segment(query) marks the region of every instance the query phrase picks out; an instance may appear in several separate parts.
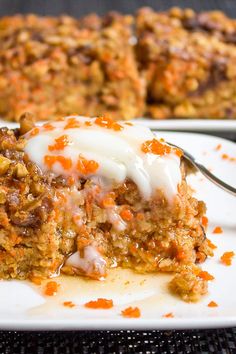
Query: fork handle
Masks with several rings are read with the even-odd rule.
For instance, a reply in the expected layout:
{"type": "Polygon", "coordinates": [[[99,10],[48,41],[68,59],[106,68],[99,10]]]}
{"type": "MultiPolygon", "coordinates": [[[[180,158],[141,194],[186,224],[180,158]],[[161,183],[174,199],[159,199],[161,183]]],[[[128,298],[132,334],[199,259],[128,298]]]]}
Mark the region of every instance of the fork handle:
{"type": "Polygon", "coordinates": [[[195,161],[196,166],[197,166],[204,176],[208,178],[212,182],[225,191],[235,196],[236,196],[236,188],[235,188],[228,184],[224,182],[220,179],[218,178],[213,174],[203,165],[195,161]]]}

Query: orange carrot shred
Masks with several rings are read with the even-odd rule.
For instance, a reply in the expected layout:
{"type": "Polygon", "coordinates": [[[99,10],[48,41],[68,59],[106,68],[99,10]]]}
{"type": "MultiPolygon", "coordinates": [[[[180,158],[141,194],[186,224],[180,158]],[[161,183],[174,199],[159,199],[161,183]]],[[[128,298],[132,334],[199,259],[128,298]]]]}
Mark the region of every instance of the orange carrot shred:
{"type": "Polygon", "coordinates": [[[113,307],[113,300],[110,300],[102,298],[98,298],[97,300],[87,302],[84,306],[88,308],[95,309],[109,309],[113,307]]]}
{"type": "Polygon", "coordinates": [[[36,285],[41,285],[42,281],[42,278],[35,276],[31,276],[30,279],[30,281],[36,285]]]}
{"type": "Polygon", "coordinates": [[[218,304],[215,302],[214,301],[210,301],[207,306],[210,307],[218,307],[218,304]]]}
{"type": "Polygon", "coordinates": [[[43,128],[48,131],[54,130],[56,128],[54,126],[48,123],[47,123],[43,125],[43,128]]]}
{"type": "Polygon", "coordinates": [[[72,160],[63,156],[57,156],[45,155],[44,158],[44,163],[49,167],[47,168],[51,169],[54,163],[59,162],[65,170],[69,170],[72,166],[72,160]]]}
{"type": "Polygon", "coordinates": [[[207,243],[210,248],[212,249],[216,249],[218,247],[216,245],[211,242],[211,240],[207,239],[207,243]]]}
{"type": "Polygon", "coordinates": [[[99,164],[94,160],[88,160],[81,155],[80,155],[78,160],[77,163],[77,169],[81,174],[85,175],[95,173],[99,167],[99,164]]]}
{"type": "Polygon", "coordinates": [[[103,127],[107,129],[112,129],[116,131],[120,131],[124,129],[123,128],[119,123],[115,122],[111,119],[107,117],[97,117],[95,120],[95,124],[100,125],[98,126],[103,127]]]}
{"type": "Polygon", "coordinates": [[[72,117],[68,119],[66,125],[64,127],[65,130],[69,129],[80,128],[80,122],[74,117],[72,117]]]}
{"type": "Polygon", "coordinates": [[[232,251],[228,251],[230,252],[225,252],[221,257],[220,259],[221,263],[222,263],[227,266],[230,266],[232,263],[232,259],[235,255],[236,254],[232,251]]]}
{"type": "Polygon", "coordinates": [[[206,216],[202,216],[202,225],[205,227],[207,227],[208,223],[208,218],[206,216]]]}
{"type": "Polygon", "coordinates": [[[220,226],[216,226],[212,232],[215,234],[219,234],[223,233],[223,231],[221,227],[220,226]]]}
{"type": "Polygon", "coordinates": [[[168,313],[162,316],[162,317],[167,318],[173,318],[174,316],[172,312],[168,313]]]}
{"type": "Polygon", "coordinates": [[[222,147],[222,145],[220,144],[218,144],[215,149],[216,150],[220,150],[222,147]]]}
{"type": "Polygon", "coordinates": [[[168,145],[164,143],[164,145],[161,140],[158,140],[154,138],[154,139],[146,141],[141,145],[141,150],[145,153],[151,153],[162,156],[170,153],[173,152],[178,156],[181,157],[183,153],[182,152],[182,151],[176,148],[172,148],[168,145]]]}
{"type": "Polygon", "coordinates": [[[36,127],[34,128],[30,131],[30,135],[31,137],[35,136],[39,133],[39,129],[40,128],[36,127]]]}
{"type": "Polygon", "coordinates": [[[64,303],[63,301],[63,305],[66,307],[72,308],[76,306],[75,305],[73,302],[69,301],[65,301],[64,303]]]}
{"type": "Polygon", "coordinates": [[[137,307],[129,307],[127,308],[123,310],[122,310],[121,314],[123,317],[132,318],[139,318],[141,316],[141,312],[139,308],[137,307]]]}
{"type": "Polygon", "coordinates": [[[69,139],[67,135],[63,135],[55,139],[55,144],[53,145],[49,145],[48,147],[49,151],[59,150],[63,150],[64,148],[70,144],[70,143],[69,139]]]}
{"type": "Polygon", "coordinates": [[[144,153],[151,153],[159,155],[163,155],[168,154],[171,152],[171,148],[169,145],[163,144],[161,142],[154,138],[154,139],[146,141],[142,144],[141,149],[144,153]]]}
{"type": "Polygon", "coordinates": [[[229,157],[229,155],[224,153],[221,155],[222,159],[228,159],[229,157]]]}
{"type": "Polygon", "coordinates": [[[45,295],[50,296],[56,295],[57,291],[58,293],[59,284],[57,282],[53,281],[49,281],[46,285],[45,292],[44,291],[45,295]]]}
{"type": "Polygon", "coordinates": [[[178,260],[182,260],[186,258],[186,254],[183,250],[178,252],[177,253],[176,257],[178,260]]]}
{"type": "Polygon", "coordinates": [[[213,275],[212,275],[206,271],[200,271],[200,273],[198,273],[198,276],[204,280],[209,281],[213,280],[215,279],[213,275]]]}
{"type": "Polygon", "coordinates": [[[120,216],[121,216],[123,220],[127,221],[131,221],[133,218],[133,214],[129,209],[125,209],[120,212],[120,216]]]}

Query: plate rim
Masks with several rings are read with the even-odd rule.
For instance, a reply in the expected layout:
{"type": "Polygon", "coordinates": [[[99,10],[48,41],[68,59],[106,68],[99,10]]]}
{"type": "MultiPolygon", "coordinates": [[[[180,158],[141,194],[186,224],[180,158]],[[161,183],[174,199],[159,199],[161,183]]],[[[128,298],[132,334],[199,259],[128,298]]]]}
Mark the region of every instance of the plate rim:
{"type": "MultiPolygon", "coordinates": [[[[60,318],[56,319],[44,318],[33,319],[29,318],[22,318],[0,319],[0,330],[25,330],[29,331],[46,330],[51,331],[60,330],[64,331],[75,330],[126,330],[132,329],[139,330],[182,330],[187,329],[191,330],[195,329],[220,328],[232,327],[236,326],[236,316],[218,316],[212,313],[207,317],[195,317],[183,318],[179,316],[178,318],[153,318],[125,319],[121,317],[107,318],[102,318],[66,319],[60,318]]],[[[233,142],[227,139],[198,132],[174,132],[166,130],[162,133],[192,136],[200,136],[205,139],[210,138],[210,139],[225,142],[230,145],[236,147],[236,143],[233,142]]]]}

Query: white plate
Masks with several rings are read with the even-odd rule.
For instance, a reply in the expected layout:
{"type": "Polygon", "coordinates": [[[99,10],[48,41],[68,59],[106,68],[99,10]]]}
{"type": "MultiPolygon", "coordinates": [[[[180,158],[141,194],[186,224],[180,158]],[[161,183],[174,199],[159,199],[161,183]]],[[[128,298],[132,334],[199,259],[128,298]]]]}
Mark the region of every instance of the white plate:
{"type": "MultiPolygon", "coordinates": [[[[60,290],[56,296],[44,298],[43,289],[23,281],[0,281],[0,288],[1,299],[0,304],[0,329],[32,330],[39,329],[47,330],[91,329],[182,329],[236,326],[236,256],[231,267],[225,266],[219,262],[220,256],[226,251],[236,251],[236,199],[205,180],[202,176],[197,175],[190,178],[190,183],[197,191],[198,197],[206,201],[208,208],[207,214],[210,221],[208,236],[218,247],[213,258],[208,260],[203,264],[203,268],[215,276],[215,280],[209,283],[209,294],[198,303],[194,304],[186,303],[171,295],[166,288],[171,275],[139,275],[125,270],[121,271],[113,270],[105,282],[89,281],[82,278],[59,278],[55,279],[60,283],[60,290]],[[113,299],[115,307],[109,310],[93,310],[84,308],[83,303],[99,297],[113,299]],[[138,306],[141,311],[141,317],[137,319],[125,319],[120,314],[121,310],[129,306],[138,306]],[[77,306],[70,309],[61,305],[65,301],[73,301],[77,306]],[[222,226],[223,234],[210,234],[215,226],[222,226]],[[217,302],[219,306],[215,308],[211,308],[206,305],[212,300],[217,302]],[[165,318],[161,316],[170,312],[174,313],[174,318],[165,318]]],[[[164,132],[160,134],[167,140],[180,145],[198,157],[208,167],[212,168],[215,173],[229,183],[236,186],[236,162],[224,161],[221,157],[222,152],[236,158],[236,145],[226,140],[210,136],[185,133],[164,132]],[[221,142],[222,148],[219,152],[214,149],[221,142]]]]}
{"type": "Polygon", "coordinates": [[[169,119],[165,120],[145,119],[137,119],[135,123],[140,123],[148,126],[153,129],[165,130],[184,131],[202,132],[206,131],[211,132],[236,132],[236,120],[224,120],[220,119],[216,120],[204,119],[169,119]]]}
{"type": "MultiPolygon", "coordinates": [[[[236,132],[236,120],[223,120],[217,119],[219,120],[201,119],[175,119],[159,120],[143,118],[133,120],[137,123],[145,125],[153,129],[161,130],[165,130],[170,131],[168,130],[181,131],[188,131],[205,132],[203,131],[212,132],[229,132],[231,133],[236,132]]],[[[10,122],[0,119],[0,126],[8,126],[9,128],[13,128],[17,127],[17,123],[10,122]]]]}

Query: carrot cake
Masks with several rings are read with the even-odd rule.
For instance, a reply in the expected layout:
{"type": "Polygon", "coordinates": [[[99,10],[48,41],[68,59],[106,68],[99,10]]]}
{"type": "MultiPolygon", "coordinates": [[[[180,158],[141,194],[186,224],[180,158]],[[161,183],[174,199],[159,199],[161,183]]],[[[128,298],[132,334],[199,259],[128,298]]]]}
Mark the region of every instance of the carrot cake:
{"type": "Polygon", "coordinates": [[[33,128],[30,118],[26,116],[21,119],[20,129],[11,130],[4,128],[0,128],[0,224],[0,278],[30,279],[39,277],[46,278],[61,272],[72,275],[83,275],[95,279],[103,279],[111,267],[131,268],[139,272],[172,272],[178,275],[172,281],[170,288],[186,300],[194,301],[207,291],[207,282],[199,276],[201,270],[197,264],[202,262],[213,253],[208,245],[202,221],[205,210],[204,202],[196,200],[186,182],[184,166],[181,162],[181,151],[168,145],[159,136],[152,133],[149,128],[127,122],[115,122],[105,117],[91,118],[71,116],[33,128]]]}
{"type": "Polygon", "coordinates": [[[156,12],[148,7],[139,10],[136,20],[138,42],[137,47],[137,54],[141,72],[147,81],[147,104],[146,115],[157,119],[174,118],[236,118],[236,73],[235,69],[236,61],[236,20],[230,19],[221,12],[217,11],[204,12],[198,14],[190,9],[173,8],[165,12],[156,12]]]}
{"type": "Polygon", "coordinates": [[[0,116],[11,121],[18,121],[21,114],[27,111],[34,112],[36,120],[50,119],[75,113],[90,116],[105,114],[115,119],[127,119],[143,115],[145,100],[144,80],[139,76],[132,46],[130,42],[132,17],[111,13],[103,18],[93,15],[78,20],[69,16],[53,17],[43,17],[32,15],[18,15],[0,18],[0,116]]]}

